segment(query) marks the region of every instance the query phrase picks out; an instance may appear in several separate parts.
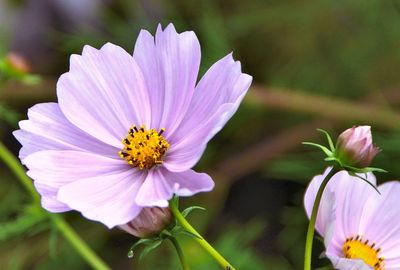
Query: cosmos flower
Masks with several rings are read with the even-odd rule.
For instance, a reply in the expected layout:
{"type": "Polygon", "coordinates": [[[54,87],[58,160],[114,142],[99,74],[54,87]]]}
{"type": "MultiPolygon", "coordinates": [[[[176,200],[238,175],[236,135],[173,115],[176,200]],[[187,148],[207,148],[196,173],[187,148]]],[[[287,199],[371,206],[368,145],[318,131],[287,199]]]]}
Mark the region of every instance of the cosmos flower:
{"type": "Polygon", "coordinates": [[[139,215],[143,207],[167,207],[172,195],[187,196],[214,189],[214,182],[207,174],[195,172],[191,169],[199,160],[209,140],[220,130],[236,111],[251,83],[252,77],[242,73],[240,62],[234,61],[231,53],[215,63],[196,84],[201,56],[198,39],[193,32],[176,33],[175,27],[171,24],[163,30],[159,25],[154,38],[149,32],[141,30],[132,56],[120,47],[109,43],[98,50],[89,46],[84,47],[82,55],[72,55],[70,59],[70,70],[59,78],[57,85],[58,103],[45,103],[36,105],[28,110],[28,120],[20,121],[20,129],[13,133],[23,146],[20,152],[20,157],[41,196],[43,207],[51,212],[79,211],[88,219],[99,221],[110,227],[126,224],[139,215]]]}
{"type": "MultiPolygon", "coordinates": [[[[316,225],[316,229],[321,236],[323,236],[326,249],[325,255],[330,259],[336,269],[345,270],[379,270],[400,269],[400,209],[398,205],[398,199],[400,195],[400,182],[394,181],[383,184],[378,187],[380,194],[371,186],[358,178],[350,175],[345,171],[340,171],[333,176],[324,192],[319,209],[316,225]]],[[[310,216],[317,191],[325,175],[317,175],[312,181],[307,189],[304,200],[307,213],[310,216]]],[[[366,177],[375,186],[376,180],[373,174],[369,173],[366,177]]]]}
{"type": "Polygon", "coordinates": [[[336,150],[338,158],[340,159],[347,165],[355,167],[366,167],[370,165],[374,157],[378,154],[380,150],[373,145],[371,130],[371,126],[354,126],[340,134],[337,141],[336,150]]]}
{"type": "Polygon", "coordinates": [[[141,210],[140,214],[131,221],[126,224],[118,226],[123,230],[137,237],[142,238],[148,238],[157,235],[164,229],[172,222],[172,214],[169,208],[151,207],[146,207],[141,210]]]}

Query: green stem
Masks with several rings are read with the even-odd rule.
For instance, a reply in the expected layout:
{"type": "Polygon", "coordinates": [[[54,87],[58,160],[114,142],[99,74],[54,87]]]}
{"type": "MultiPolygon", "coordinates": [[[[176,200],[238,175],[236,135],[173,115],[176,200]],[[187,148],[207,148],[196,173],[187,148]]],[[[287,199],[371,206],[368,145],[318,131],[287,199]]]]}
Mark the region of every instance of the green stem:
{"type": "Polygon", "coordinates": [[[321,185],[318,190],[314,203],[307,232],[305,248],[304,261],[304,270],[311,270],[312,250],[314,234],[315,229],[315,225],[319,208],[323,192],[328,183],[331,178],[337,171],[333,166],[325,177],[322,182],[321,185]]]}
{"type": "Polygon", "coordinates": [[[85,241],[83,241],[80,237],[69,225],[61,216],[57,215],[52,215],[51,213],[50,218],[57,229],[61,232],[64,237],[75,249],[86,261],[87,263],[93,267],[93,269],[100,270],[110,270],[111,268],[106,265],[88,245],[85,241]]]}
{"type": "Polygon", "coordinates": [[[183,270],[190,270],[189,264],[188,263],[184,255],[183,251],[178,242],[176,238],[174,237],[169,237],[170,242],[171,241],[175,248],[178,254],[179,259],[181,263],[182,267],[183,270]]]}
{"type": "Polygon", "coordinates": [[[226,270],[235,270],[235,268],[221,255],[195,230],[188,222],[183,216],[179,210],[174,200],[170,200],[169,205],[170,209],[173,214],[182,227],[192,234],[196,236],[194,238],[200,245],[204,249],[226,270]]]}
{"type": "Polygon", "coordinates": [[[5,146],[1,141],[0,143],[0,158],[9,168],[15,175],[28,192],[29,192],[35,203],[40,203],[40,197],[38,193],[36,191],[32,183],[32,181],[26,174],[25,170],[21,165],[20,163],[15,157],[5,146]]]}
{"type": "MultiPolygon", "coordinates": [[[[69,225],[65,221],[61,216],[44,212],[43,212],[51,221],[55,226],[62,234],[65,238],[86,261],[89,264],[96,270],[107,270],[112,269],[106,265],[90,248],[69,225]]],[[[40,207],[40,196],[36,191],[34,187],[31,179],[27,176],[25,171],[21,164],[11,152],[6,148],[2,142],[0,142],[0,160],[3,160],[4,162],[10,169],[30,194],[34,201],[34,204],[40,207]]]]}

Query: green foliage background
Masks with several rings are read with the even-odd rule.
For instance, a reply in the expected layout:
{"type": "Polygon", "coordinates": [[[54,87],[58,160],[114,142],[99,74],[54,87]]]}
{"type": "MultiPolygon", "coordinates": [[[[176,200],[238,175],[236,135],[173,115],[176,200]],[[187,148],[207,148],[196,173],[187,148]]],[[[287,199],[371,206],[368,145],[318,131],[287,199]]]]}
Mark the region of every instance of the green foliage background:
{"type": "MultiPolygon", "coordinates": [[[[0,86],[0,139],[17,155],[19,145],[11,134],[19,120],[26,118],[26,109],[37,102],[55,101],[55,84],[58,76],[68,70],[69,54],[81,52],[83,45],[88,44],[98,47],[107,42],[118,44],[131,52],[139,30],[143,28],[154,33],[159,22],[164,26],[173,21],[178,31],[194,30],[202,46],[201,74],[205,72],[210,65],[231,51],[242,64],[243,70],[254,77],[253,87],[244,103],[223,131],[213,139],[197,168],[213,176],[218,188],[213,192],[182,200],[184,205],[198,204],[207,208],[208,212],[195,212],[190,219],[238,269],[301,269],[303,248],[307,222],[302,205],[302,195],[312,176],[321,173],[325,166],[320,153],[300,145],[301,141],[323,142],[323,137],[314,131],[316,127],[323,128],[336,135],[344,129],[357,124],[372,124],[375,143],[383,149],[373,166],[389,170],[388,174],[378,176],[381,182],[400,177],[400,114],[399,110],[400,100],[400,0],[372,0],[330,1],[326,0],[294,1],[257,0],[135,1],[81,1],[95,3],[96,8],[89,18],[75,18],[73,10],[55,8],[51,1],[7,0],[0,4],[0,55],[5,56],[8,51],[16,51],[31,61],[33,73],[41,75],[42,81],[32,86],[13,80],[2,79],[0,86]],[[33,24],[36,35],[24,35],[23,28],[30,20],[43,23],[33,24]],[[254,93],[265,93],[262,99],[254,93]],[[337,102],[345,106],[339,108],[337,102]]],[[[48,221],[44,220],[30,204],[29,196],[6,167],[0,163],[0,269],[91,269],[59,234],[48,221]]],[[[117,229],[109,230],[100,224],[85,220],[76,212],[65,214],[65,218],[101,257],[114,269],[179,269],[178,260],[170,243],[165,243],[141,262],[127,258],[126,253],[136,239],[117,229]]],[[[182,236],[182,242],[193,269],[220,269],[193,241],[182,236]]],[[[323,250],[322,244],[316,240],[314,268],[329,269],[327,260],[317,258],[323,250]]]]}

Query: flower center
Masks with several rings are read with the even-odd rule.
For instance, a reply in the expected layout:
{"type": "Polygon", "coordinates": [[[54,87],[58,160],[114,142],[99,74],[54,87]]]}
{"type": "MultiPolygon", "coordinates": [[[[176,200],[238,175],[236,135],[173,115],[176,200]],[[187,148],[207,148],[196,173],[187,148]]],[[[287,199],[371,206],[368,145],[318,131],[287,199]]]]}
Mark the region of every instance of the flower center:
{"type": "Polygon", "coordinates": [[[162,159],[169,147],[169,144],[162,135],[165,130],[163,127],[159,132],[154,129],[147,130],[143,125],[139,129],[134,125],[129,131],[127,136],[122,140],[124,147],[119,153],[120,157],[124,159],[131,165],[140,169],[149,169],[158,164],[162,164],[162,159]]]}
{"type": "Polygon", "coordinates": [[[351,259],[360,259],[370,266],[371,266],[376,270],[383,270],[384,262],[384,258],[378,255],[382,249],[376,248],[375,243],[369,244],[368,240],[363,241],[360,236],[356,236],[355,238],[351,237],[346,239],[346,241],[343,246],[343,251],[346,258],[351,259]]]}

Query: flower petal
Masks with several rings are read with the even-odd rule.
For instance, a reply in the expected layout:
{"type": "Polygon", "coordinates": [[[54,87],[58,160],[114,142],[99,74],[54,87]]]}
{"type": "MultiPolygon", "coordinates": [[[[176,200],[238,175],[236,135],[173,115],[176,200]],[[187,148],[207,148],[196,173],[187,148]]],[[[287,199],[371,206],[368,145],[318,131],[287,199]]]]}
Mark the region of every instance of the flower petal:
{"type": "Polygon", "coordinates": [[[363,261],[359,259],[351,259],[341,258],[334,255],[331,255],[327,254],[327,256],[331,261],[335,269],[342,270],[373,270],[373,267],[369,266],[363,261]]]}
{"type": "MultiPolygon", "coordinates": [[[[341,171],[334,176],[337,176],[337,180],[332,182],[332,184],[328,184],[331,191],[335,192],[336,202],[337,200],[336,209],[336,221],[337,219],[335,234],[334,238],[343,244],[347,237],[355,236],[359,234],[363,235],[364,229],[367,225],[366,223],[371,213],[370,208],[374,206],[372,200],[379,195],[374,188],[357,177],[351,176],[345,171],[341,171]]],[[[376,185],[376,177],[371,173],[360,175],[366,178],[371,184],[376,185]]]]}
{"type": "Polygon", "coordinates": [[[28,168],[27,174],[35,181],[53,188],[58,188],[64,185],[77,180],[94,176],[101,175],[115,174],[116,172],[120,172],[129,170],[132,168],[123,160],[112,159],[92,153],[83,152],[70,150],[66,151],[49,150],[34,153],[26,157],[23,161],[28,168]]]}
{"type": "Polygon", "coordinates": [[[13,134],[22,145],[19,156],[21,160],[33,153],[44,150],[77,150],[91,152],[110,157],[114,156],[118,158],[118,149],[102,142],[81,130],[69,122],[62,113],[57,103],[42,103],[31,107],[28,111],[29,120],[24,120],[19,122],[20,130],[14,131],[13,134]]]}
{"type": "Polygon", "coordinates": [[[376,199],[368,205],[366,205],[367,211],[371,213],[363,231],[363,234],[368,237],[370,242],[374,242],[376,246],[382,248],[381,256],[385,258],[385,267],[394,267],[393,269],[400,267],[400,208],[397,207],[399,199],[400,189],[400,182],[392,181],[383,184],[379,186],[380,195],[375,196],[376,199]]]}
{"type": "Polygon", "coordinates": [[[58,199],[66,204],[73,209],[80,211],[82,215],[89,219],[101,222],[110,228],[119,225],[125,224],[135,218],[140,212],[142,208],[135,203],[134,199],[140,187],[146,176],[142,171],[131,169],[131,170],[113,174],[95,176],[89,178],[81,179],[61,187],[58,193],[58,199]]]}
{"type": "Polygon", "coordinates": [[[164,157],[163,164],[168,170],[178,172],[187,170],[193,167],[201,157],[209,140],[220,130],[231,116],[233,104],[223,104],[215,114],[215,115],[194,132],[190,134],[189,133],[187,138],[182,140],[179,145],[172,145],[164,157]]]}
{"type": "Polygon", "coordinates": [[[105,157],[91,153],[76,151],[61,151],[49,150],[36,152],[26,157],[23,162],[29,169],[27,173],[34,181],[35,186],[41,196],[42,207],[51,212],[62,212],[71,210],[68,206],[58,200],[57,197],[58,190],[64,185],[82,178],[99,175],[105,175],[128,170],[129,166],[122,161],[105,157]]]}
{"type": "Polygon", "coordinates": [[[199,42],[194,32],[185,32],[178,34],[171,23],[163,31],[160,24],[158,28],[154,39],[150,33],[144,30],[141,31],[135,45],[134,53],[134,57],[143,72],[146,81],[147,87],[151,93],[149,96],[152,113],[151,127],[156,129],[165,128],[167,134],[172,134],[183,118],[188,108],[195,86],[199,68],[201,55],[199,42]]]}
{"type": "Polygon", "coordinates": [[[92,136],[106,143],[118,148],[122,147],[121,139],[125,136],[132,125],[149,125],[151,117],[148,94],[142,73],[132,56],[118,46],[108,43],[98,50],[88,46],[84,46],[82,56],[76,55],[71,56],[70,63],[70,71],[62,75],[57,84],[57,94],[61,110],[69,121],[92,136]]]}
{"type": "Polygon", "coordinates": [[[50,212],[55,213],[65,212],[68,211],[73,210],[70,208],[65,204],[61,202],[57,199],[57,196],[58,188],[51,187],[44,184],[38,182],[34,182],[34,186],[41,196],[41,203],[42,207],[50,212]]]}
{"type": "MultiPolygon", "coordinates": [[[[330,189],[326,189],[323,194],[319,208],[316,223],[316,229],[320,235],[324,237],[328,231],[332,226],[331,224],[335,222],[335,198],[334,194],[330,189]]],[[[310,219],[315,199],[319,188],[323,180],[332,168],[333,167],[328,167],[322,175],[318,175],[314,177],[307,188],[304,198],[304,203],[307,215],[310,219]]]]}
{"type": "Polygon", "coordinates": [[[164,207],[168,206],[168,200],[172,198],[173,194],[181,196],[190,196],[197,193],[209,191],[213,189],[214,183],[210,176],[204,173],[198,173],[192,170],[177,173],[168,171],[167,169],[160,167],[161,168],[154,169],[150,171],[148,176],[142,186],[136,198],[136,203],[142,206],[155,206],[164,207]]]}
{"type": "Polygon", "coordinates": [[[194,166],[198,161],[208,142],[226,123],[236,111],[239,106],[251,83],[252,79],[249,75],[242,73],[240,62],[234,62],[231,54],[220,60],[209,69],[197,86],[189,108],[182,122],[176,132],[168,137],[167,140],[172,143],[165,159],[165,166],[172,171],[184,171],[194,166]]]}

